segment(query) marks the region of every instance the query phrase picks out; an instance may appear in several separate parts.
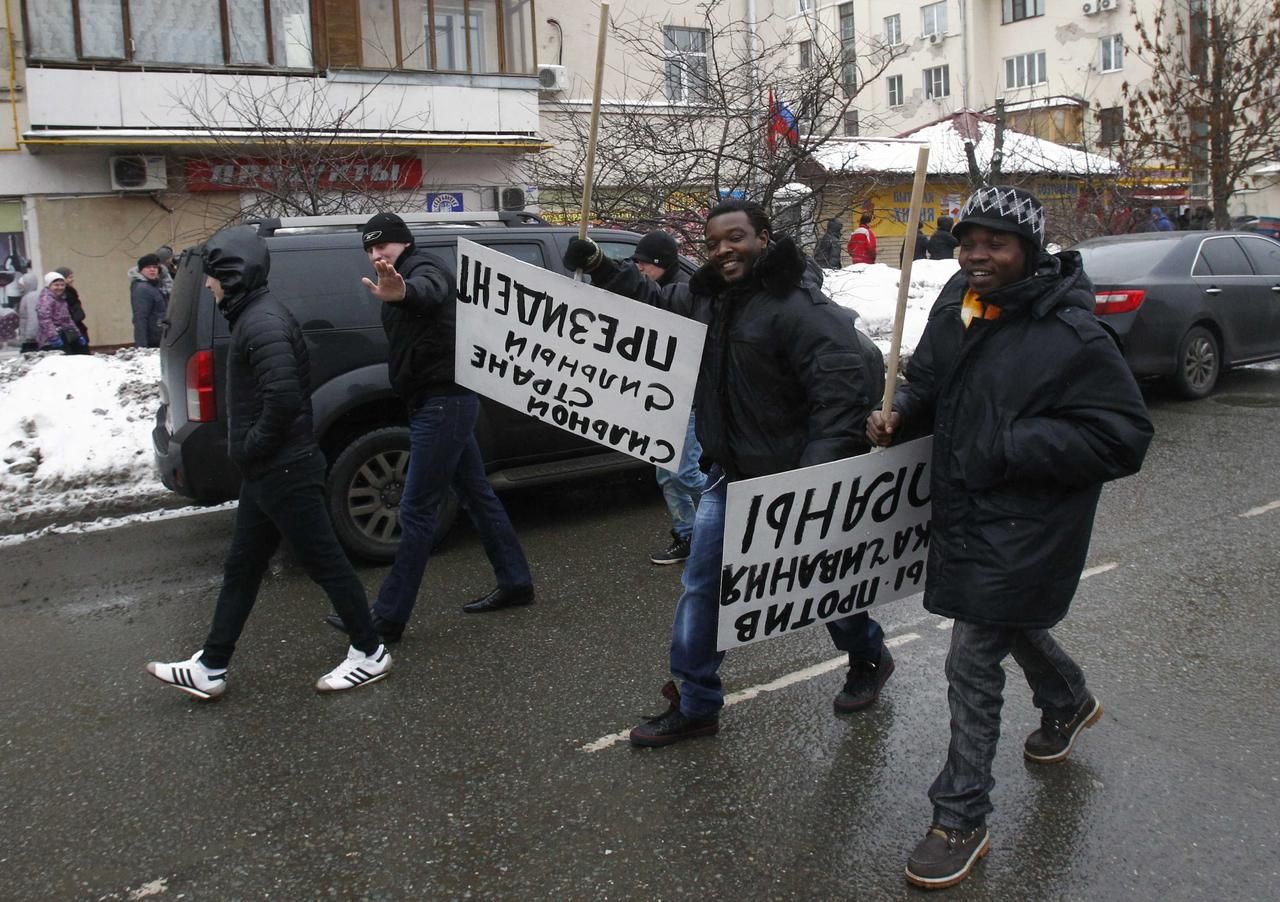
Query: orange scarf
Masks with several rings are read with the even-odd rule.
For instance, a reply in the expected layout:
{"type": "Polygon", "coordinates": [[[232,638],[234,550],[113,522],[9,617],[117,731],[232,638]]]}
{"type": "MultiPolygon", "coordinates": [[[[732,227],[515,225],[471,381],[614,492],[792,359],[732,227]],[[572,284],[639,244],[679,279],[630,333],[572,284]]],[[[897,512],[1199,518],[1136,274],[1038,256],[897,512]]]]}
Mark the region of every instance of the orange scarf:
{"type": "Polygon", "coordinates": [[[967,289],[962,302],[961,319],[966,330],[974,319],[991,320],[997,319],[1001,313],[1001,308],[993,304],[986,304],[980,300],[978,294],[971,289],[967,289]]]}

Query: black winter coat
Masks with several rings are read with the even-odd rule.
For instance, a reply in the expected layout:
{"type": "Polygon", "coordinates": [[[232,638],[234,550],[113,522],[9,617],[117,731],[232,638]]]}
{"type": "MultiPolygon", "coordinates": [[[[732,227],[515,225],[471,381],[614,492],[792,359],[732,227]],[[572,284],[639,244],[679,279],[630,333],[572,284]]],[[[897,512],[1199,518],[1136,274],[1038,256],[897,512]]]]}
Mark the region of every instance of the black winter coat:
{"type": "Polygon", "coordinates": [[[309,379],[309,357],[301,329],[289,310],[273,298],[267,285],[270,263],[268,248],[251,227],[240,227],[216,234],[205,247],[205,269],[223,285],[224,299],[219,306],[231,326],[227,378],[228,454],[246,478],[256,478],[316,451],[309,379]]]}
{"type": "Polygon", "coordinates": [[[389,344],[388,360],[390,383],[411,411],[416,410],[428,396],[436,394],[458,394],[467,391],[454,383],[456,281],[453,272],[436,259],[414,246],[409,246],[395,263],[396,270],[404,277],[406,294],[402,302],[381,304],[381,319],[389,344]]]}
{"type": "Polygon", "coordinates": [[[899,435],[933,431],[932,522],[924,605],[929,611],[969,622],[1024,628],[1049,628],[1065,616],[1085,562],[1102,482],[1138,472],[1154,430],[1140,392],[1113,338],[1092,313],[1094,297],[1077,252],[1041,256],[1035,275],[982,297],[1003,309],[998,320],[975,320],[966,331],[959,316],[968,278],[962,271],[950,280],[939,296],[893,405],[903,417],[899,435]]]}
{"type": "Polygon", "coordinates": [[[750,279],[740,287],[726,284],[714,266],[703,266],[689,282],[662,287],[641,275],[633,264],[622,264],[612,279],[603,279],[606,289],[703,322],[708,328],[695,394],[696,433],[703,450],[702,469],[718,463],[731,479],[756,477],[844,458],[866,451],[865,419],[883,392],[884,368],[880,350],[854,327],[854,314],[830,301],[821,291],[821,268],[806,259],[789,238],[773,241],[757,261],[750,279]]]}
{"type": "Polygon", "coordinates": [[[952,232],[953,221],[951,217],[939,217],[937,228],[926,241],[926,252],[929,259],[937,260],[942,259],[953,259],[955,250],[958,245],[958,240],[952,232]]]}

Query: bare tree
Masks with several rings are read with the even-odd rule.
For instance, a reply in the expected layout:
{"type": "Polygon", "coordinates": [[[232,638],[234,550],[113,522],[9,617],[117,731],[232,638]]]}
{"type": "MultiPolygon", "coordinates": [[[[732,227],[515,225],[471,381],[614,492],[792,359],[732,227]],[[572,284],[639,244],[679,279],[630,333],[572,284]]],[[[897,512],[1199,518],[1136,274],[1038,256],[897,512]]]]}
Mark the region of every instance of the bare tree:
{"type": "MultiPolygon", "coordinates": [[[[722,0],[709,0],[700,7],[702,32],[706,35],[705,55],[671,53],[659,20],[622,13],[612,21],[609,39],[613,58],[627,58],[633,72],[644,72],[623,86],[624,100],[610,102],[599,126],[591,217],[596,222],[645,230],[661,225],[694,240],[699,236],[708,206],[726,194],[746,195],[779,213],[788,211],[791,229],[810,224],[825,180],[846,190],[848,174],[804,167],[807,192],[795,190],[796,175],[816,150],[844,133],[856,110],[856,96],[881,74],[892,58],[892,50],[878,41],[854,47],[808,16],[786,27],[772,17],[749,26],[722,0]],[[770,94],[797,117],[795,132],[779,129],[770,141],[770,94]],[[802,67],[794,62],[801,41],[806,42],[802,67]],[[767,30],[778,38],[763,42],[757,35],[767,30]]],[[[539,201],[546,217],[578,220],[590,114],[579,105],[561,104],[552,108],[544,127],[557,148],[532,162],[536,182],[543,186],[539,201]]]]}
{"type": "Polygon", "coordinates": [[[1280,48],[1280,4],[1275,0],[1163,0],[1149,23],[1134,12],[1138,56],[1151,67],[1150,81],[1124,86],[1128,115],[1127,129],[1134,139],[1134,152],[1190,173],[1193,181],[1207,182],[1217,227],[1229,227],[1229,198],[1242,187],[1249,170],[1280,157],[1280,48]]]}

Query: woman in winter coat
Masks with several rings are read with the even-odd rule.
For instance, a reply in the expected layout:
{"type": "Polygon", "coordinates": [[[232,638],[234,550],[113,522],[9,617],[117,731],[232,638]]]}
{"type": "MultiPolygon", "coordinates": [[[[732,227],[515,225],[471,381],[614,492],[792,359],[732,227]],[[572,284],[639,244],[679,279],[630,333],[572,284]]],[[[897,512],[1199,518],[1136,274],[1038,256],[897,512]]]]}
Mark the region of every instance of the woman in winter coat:
{"type": "Polygon", "coordinates": [[[38,335],[38,321],[37,308],[41,291],[38,287],[37,277],[34,272],[27,272],[20,277],[19,285],[24,291],[19,304],[19,318],[18,335],[21,351],[27,353],[39,350],[38,335]]]}
{"type": "Polygon", "coordinates": [[[66,281],[60,272],[53,271],[44,276],[45,286],[37,301],[37,342],[40,350],[64,350],[68,353],[75,353],[84,347],[86,343],[70,314],[65,295],[66,281]],[[64,330],[74,331],[74,339],[70,334],[64,330]]]}
{"type": "Polygon", "coordinates": [[[87,343],[89,339],[89,332],[85,322],[86,316],[82,301],[78,292],[74,285],[75,275],[73,270],[68,267],[59,267],[55,271],[61,274],[66,280],[65,298],[72,319],[87,343]]]}
{"type": "Polygon", "coordinates": [[[1064,760],[1082,729],[1098,721],[1103,707],[1087,689],[1084,673],[1048,633],[1066,614],[1086,560],[1094,514],[1103,482],[1138,472],[1153,432],[1141,394],[1113,338],[1093,315],[1094,295],[1077,252],[1050,255],[1044,251],[1045,217],[1039,200],[1019,187],[995,186],[979,189],[965,204],[955,232],[960,241],[960,270],[942,290],[886,420],[875,410],[868,421],[868,438],[884,446],[899,436],[933,434],[931,530],[924,605],[930,611],[955,620],[946,667],[952,738],[945,766],[930,789],[934,823],[907,861],[907,881],[930,889],[961,882],[988,848],[987,818],[1005,678],[1001,662],[1012,653],[1030,685],[1042,724],[1024,743],[1024,756],[1033,763],[1064,760]]]}

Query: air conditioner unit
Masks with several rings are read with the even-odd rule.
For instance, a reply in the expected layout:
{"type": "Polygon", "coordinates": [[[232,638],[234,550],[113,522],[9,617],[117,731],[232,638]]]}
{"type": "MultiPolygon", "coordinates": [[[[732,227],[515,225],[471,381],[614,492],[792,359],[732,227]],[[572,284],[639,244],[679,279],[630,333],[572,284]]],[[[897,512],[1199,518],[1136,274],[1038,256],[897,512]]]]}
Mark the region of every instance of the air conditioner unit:
{"type": "Polygon", "coordinates": [[[1114,9],[1117,7],[1117,0],[1097,0],[1097,9],[1100,11],[1106,11],[1114,9]]]}
{"type": "Polygon", "coordinates": [[[1099,4],[1100,0],[1096,2],[1087,2],[1083,3],[1082,8],[1083,14],[1087,16],[1094,15],[1099,12],[1099,4]]]}
{"type": "Polygon", "coordinates": [[[109,157],[111,188],[116,191],[156,191],[165,190],[168,186],[165,160],[163,156],[122,155],[109,157]]]}
{"type": "Polygon", "coordinates": [[[927,37],[928,43],[931,45],[940,45],[945,39],[946,35],[939,32],[929,33],[927,37]]]}
{"type": "Polygon", "coordinates": [[[503,211],[520,211],[525,209],[527,201],[525,189],[517,186],[500,188],[499,195],[499,208],[503,211]]]}
{"type": "Polygon", "coordinates": [[[564,66],[556,65],[539,65],[538,72],[539,90],[546,92],[560,92],[568,89],[569,77],[567,71],[564,66]]]}

